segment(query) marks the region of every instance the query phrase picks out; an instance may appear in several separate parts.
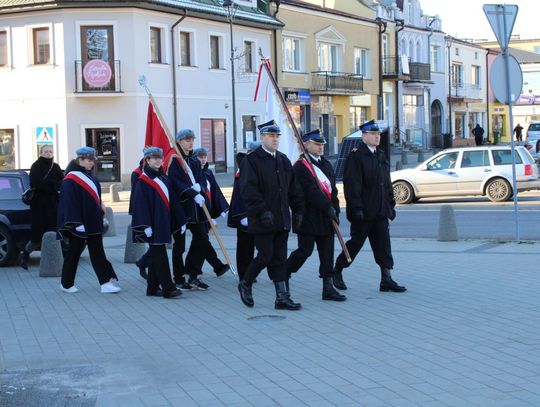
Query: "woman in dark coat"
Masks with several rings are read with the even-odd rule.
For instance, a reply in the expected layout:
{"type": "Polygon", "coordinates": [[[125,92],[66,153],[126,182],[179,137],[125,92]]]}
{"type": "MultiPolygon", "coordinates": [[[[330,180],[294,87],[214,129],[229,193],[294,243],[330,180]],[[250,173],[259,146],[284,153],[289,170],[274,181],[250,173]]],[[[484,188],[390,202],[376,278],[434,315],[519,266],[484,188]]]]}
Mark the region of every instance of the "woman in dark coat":
{"type": "Polygon", "coordinates": [[[46,231],[56,231],[56,220],[58,205],[58,199],[61,182],[63,178],[63,173],[59,165],[54,162],[54,150],[53,145],[48,144],[42,146],[40,150],[40,157],[35,161],[31,167],[29,175],[30,181],[30,186],[34,191],[34,196],[30,204],[31,214],[31,239],[26,245],[20,256],[20,264],[22,268],[28,269],[28,260],[31,252],[40,248],[42,236],[46,231]]]}

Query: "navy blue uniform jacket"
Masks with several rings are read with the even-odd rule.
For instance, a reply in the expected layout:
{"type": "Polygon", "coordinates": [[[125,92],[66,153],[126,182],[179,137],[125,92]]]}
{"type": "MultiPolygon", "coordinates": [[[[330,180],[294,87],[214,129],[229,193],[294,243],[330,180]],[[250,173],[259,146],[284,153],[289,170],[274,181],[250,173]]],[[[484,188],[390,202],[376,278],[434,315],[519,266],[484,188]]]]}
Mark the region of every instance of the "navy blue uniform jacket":
{"type": "Polygon", "coordinates": [[[208,167],[208,162],[203,169],[203,172],[207,180],[207,189],[206,194],[208,199],[207,199],[210,203],[208,208],[211,216],[214,219],[219,217],[223,213],[229,211],[229,205],[224,196],[218,184],[212,171],[208,167]]]}
{"type": "MultiPolygon", "coordinates": [[[[240,190],[240,168],[239,168],[235,174],[229,212],[228,211],[227,225],[232,228],[239,228],[247,233],[247,227],[240,224],[242,219],[247,217],[247,213],[243,199],[240,190]]],[[[242,163],[246,156],[246,153],[237,153],[237,160],[238,166],[241,167],[242,163]]]]}

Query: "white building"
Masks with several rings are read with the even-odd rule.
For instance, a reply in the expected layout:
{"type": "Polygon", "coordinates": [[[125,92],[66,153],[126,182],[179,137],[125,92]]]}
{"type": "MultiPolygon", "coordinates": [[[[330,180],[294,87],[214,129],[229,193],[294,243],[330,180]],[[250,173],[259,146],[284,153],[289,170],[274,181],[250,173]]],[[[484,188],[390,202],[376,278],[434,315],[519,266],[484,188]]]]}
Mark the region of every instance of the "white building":
{"type": "MultiPolygon", "coordinates": [[[[194,0],[170,0],[114,2],[115,8],[107,1],[92,1],[92,8],[79,1],[59,1],[43,2],[12,0],[1,0],[0,5],[0,140],[0,168],[28,168],[37,157],[38,145],[53,141],[57,159],[63,168],[73,156],[75,149],[82,145],[94,146],[98,152],[98,177],[104,181],[125,181],[140,159],[145,137],[148,97],[138,83],[139,76],[144,75],[171,132],[177,128],[190,127],[197,135],[196,145],[210,148],[210,159],[222,170],[233,166],[232,107],[229,23],[226,8],[194,0]],[[173,101],[173,69],[176,76],[176,122],[173,101]]],[[[236,70],[237,145],[239,150],[255,136],[255,125],[264,115],[265,101],[252,102],[259,63],[258,49],[270,56],[272,30],[280,27],[281,23],[257,8],[257,0],[236,0],[238,5],[233,26],[236,70]]]]}

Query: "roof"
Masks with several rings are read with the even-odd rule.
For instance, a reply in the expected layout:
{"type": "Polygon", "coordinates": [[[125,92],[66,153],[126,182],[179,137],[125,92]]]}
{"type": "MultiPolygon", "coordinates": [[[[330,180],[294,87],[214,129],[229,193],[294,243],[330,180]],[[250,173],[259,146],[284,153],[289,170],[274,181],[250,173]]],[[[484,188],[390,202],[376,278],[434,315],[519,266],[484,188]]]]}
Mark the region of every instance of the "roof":
{"type": "MultiPolygon", "coordinates": [[[[38,9],[79,8],[127,7],[158,9],[171,12],[175,10],[187,12],[188,16],[221,20],[227,20],[227,11],[222,5],[222,0],[143,0],[139,1],[119,0],[111,0],[107,1],[101,0],[0,0],[0,14],[29,11],[38,9]]],[[[249,7],[237,4],[237,11],[235,17],[235,23],[241,24],[244,23],[248,25],[252,24],[278,27],[282,27],[283,23],[271,16],[266,14],[257,8],[249,7]]]]}
{"type": "MultiPolygon", "coordinates": [[[[538,53],[528,51],[516,48],[509,47],[508,50],[510,55],[514,57],[520,64],[535,63],[540,63],[540,54],[538,53]]],[[[486,48],[490,51],[498,54],[502,54],[502,49],[499,47],[495,47],[491,48],[486,48]]]]}

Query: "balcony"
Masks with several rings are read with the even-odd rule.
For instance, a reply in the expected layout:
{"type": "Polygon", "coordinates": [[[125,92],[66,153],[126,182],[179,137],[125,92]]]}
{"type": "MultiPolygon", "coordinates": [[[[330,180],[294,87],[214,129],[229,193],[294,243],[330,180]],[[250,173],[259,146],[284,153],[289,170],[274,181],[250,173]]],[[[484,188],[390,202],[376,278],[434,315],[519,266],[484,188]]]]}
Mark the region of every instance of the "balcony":
{"type": "Polygon", "coordinates": [[[85,62],[85,66],[80,60],[75,61],[75,93],[86,94],[102,94],[121,93],[121,70],[120,61],[116,60],[111,64],[110,62],[96,59],[85,62]]]}
{"type": "Polygon", "coordinates": [[[409,65],[408,60],[406,56],[386,56],[382,58],[382,72],[383,80],[398,81],[406,80],[410,80],[409,69],[409,65]]]}
{"type": "Polygon", "coordinates": [[[409,62],[409,82],[431,82],[431,67],[429,63],[409,62]]]}
{"type": "Polygon", "coordinates": [[[364,93],[363,86],[363,79],[362,75],[338,72],[324,71],[318,71],[316,72],[311,72],[311,93],[323,95],[358,95],[364,93]]]}
{"type": "Polygon", "coordinates": [[[451,87],[451,94],[448,98],[449,102],[454,103],[468,103],[481,102],[484,98],[485,92],[479,85],[467,83],[457,82],[452,82],[451,87]]]}

